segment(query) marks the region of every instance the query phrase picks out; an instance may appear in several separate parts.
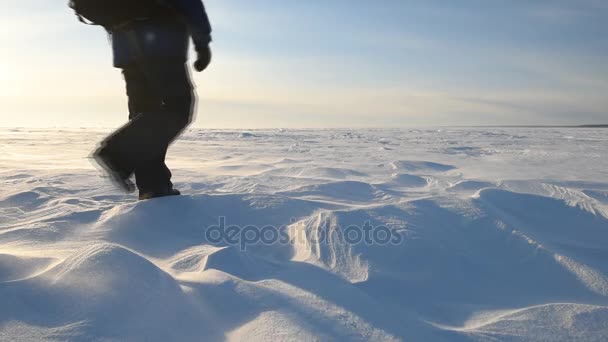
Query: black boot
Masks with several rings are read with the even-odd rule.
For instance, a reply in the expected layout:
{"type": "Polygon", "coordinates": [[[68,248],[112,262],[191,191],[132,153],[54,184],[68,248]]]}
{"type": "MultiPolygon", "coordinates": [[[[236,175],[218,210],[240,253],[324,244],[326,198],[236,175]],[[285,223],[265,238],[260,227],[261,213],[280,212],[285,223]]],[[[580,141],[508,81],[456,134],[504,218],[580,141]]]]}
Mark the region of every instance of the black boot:
{"type": "Polygon", "coordinates": [[[131,174],[129,172],[125,171],[119,167],[117,163],[106,153],[102,147],[97,150],[93,153],[93,157],[98,164],[103,168],[110,177],[110,178],[115,185],[127,193],[131,193],[135,191],[135,185],[130,178],[131,174]]]}
{"type": "Polygon", "coordinates": [[[176,189],[172,188],[165,191],[150,191],[140,192],[139,196],[139,200],[146,200],[154,198],[166,197],[171,196],[177,196],[181,195],[180,191],[176,189]]]}

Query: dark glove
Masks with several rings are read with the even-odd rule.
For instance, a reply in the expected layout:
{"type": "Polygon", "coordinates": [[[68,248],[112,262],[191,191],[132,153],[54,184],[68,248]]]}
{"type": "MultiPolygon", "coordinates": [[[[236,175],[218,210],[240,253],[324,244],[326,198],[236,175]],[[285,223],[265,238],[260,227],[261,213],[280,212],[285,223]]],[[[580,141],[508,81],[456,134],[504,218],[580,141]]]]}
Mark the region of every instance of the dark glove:
{"type": "Polygon", "coordinates": [[[198,49],[197,54],[197,59],[194,64],[194,68],[197,72],[201,72],[206,69],[209,65],[211,61],[212,57],[211,47],[207,44],[204,48],[198,49]]]}

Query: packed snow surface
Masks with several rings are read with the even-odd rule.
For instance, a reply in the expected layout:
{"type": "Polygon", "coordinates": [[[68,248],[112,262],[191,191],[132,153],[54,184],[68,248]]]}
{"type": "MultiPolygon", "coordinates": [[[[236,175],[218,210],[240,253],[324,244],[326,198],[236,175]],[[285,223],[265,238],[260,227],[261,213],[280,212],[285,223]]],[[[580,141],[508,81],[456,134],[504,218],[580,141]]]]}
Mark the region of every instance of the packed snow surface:
{"type": "Polygon", "coordinates": [[[0,129],[0,341],[13,341],[557,341],[608,341],[608,131],[600,129],[534,128],[474,128],[398,130],[190,130],[171,149],[168,163],[174,171],[174,181],[185,196],[137,202],[133,195],[121,195],[90,161],[89,154],[109,129],[40,129],[0,129]]]}

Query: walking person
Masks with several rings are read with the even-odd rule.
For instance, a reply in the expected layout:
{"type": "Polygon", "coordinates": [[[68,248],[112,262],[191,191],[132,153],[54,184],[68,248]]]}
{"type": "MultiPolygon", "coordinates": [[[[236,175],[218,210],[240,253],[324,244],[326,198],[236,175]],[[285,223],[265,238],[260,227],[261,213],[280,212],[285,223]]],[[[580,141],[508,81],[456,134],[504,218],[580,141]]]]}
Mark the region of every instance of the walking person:
{"type": "Polygon", "coordinates": [[[129,122],[104,139],[93,155],[98,164],[103,167],[117,185],[127,192],[134,192],[137,185],[140,200],[167,196],[180,195],[179,191],[173,188],[170,171],[165,162],[168,147],[191,122],[196,98],[187,65],[190,39],[193,43],[198,56],[193,68],[199,72],[205,70],[211,61],[211,26],[203,2],[199,0],[72,0],[71,5],[83,23],[88,21],[103,26],[108,32],[112,45],[114,66],[121,69],[126,83],[126,91],[128,98],[129,122]],[[135,175],[135,185],[130,179],[135,175]]]}

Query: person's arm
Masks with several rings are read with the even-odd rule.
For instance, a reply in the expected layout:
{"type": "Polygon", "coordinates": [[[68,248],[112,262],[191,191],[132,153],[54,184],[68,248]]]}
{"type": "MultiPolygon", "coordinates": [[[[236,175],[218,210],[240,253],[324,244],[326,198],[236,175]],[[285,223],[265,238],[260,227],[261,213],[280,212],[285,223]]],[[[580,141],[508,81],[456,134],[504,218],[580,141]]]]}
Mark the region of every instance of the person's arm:
{"type": "Polygon", "coordinates": [[[202,0],[164,0],[169,4],[182,16],[188,28],[198,55],[198,58],[195,64],[195,69],[200,72],[204,70],[209,64],[211,60],[211,51],[208,44],[212,41],[211,35],[212,29],[202,0]]]}
{"type": "Polygon", "coordinates": [[[211,41],[211,36],[212,28],[206,12],[204,4],[201,0],[165,0],[172,5],[183,18],[187,25],[197,50],[200,48],[205,48],[211,41]]]}

